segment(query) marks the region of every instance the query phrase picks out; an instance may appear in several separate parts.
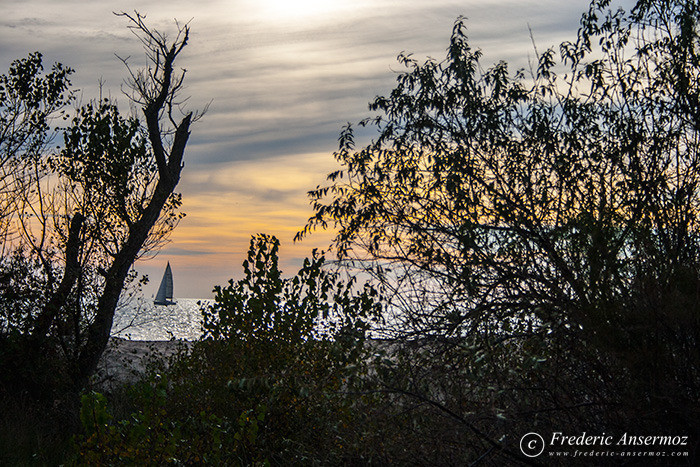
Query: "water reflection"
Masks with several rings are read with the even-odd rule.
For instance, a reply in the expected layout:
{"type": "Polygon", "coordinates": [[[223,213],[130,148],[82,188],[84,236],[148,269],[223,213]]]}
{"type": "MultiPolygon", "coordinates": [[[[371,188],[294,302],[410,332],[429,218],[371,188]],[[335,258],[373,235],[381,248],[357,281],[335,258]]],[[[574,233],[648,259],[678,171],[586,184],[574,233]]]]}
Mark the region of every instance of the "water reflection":
{"type": "Polygon", "coordinates": [[[164,340],[177,339],[194,340],[200,337],[202,318],[199,302],[203,304],[209,304],[210,300],[192,299],[178,299],[176,304],[167,306],[159,305],[154,305],[152,299],[141,298],[119,307],[115,313],[114,322],[112,329],[112,336],[133,340],[164,340]]]}

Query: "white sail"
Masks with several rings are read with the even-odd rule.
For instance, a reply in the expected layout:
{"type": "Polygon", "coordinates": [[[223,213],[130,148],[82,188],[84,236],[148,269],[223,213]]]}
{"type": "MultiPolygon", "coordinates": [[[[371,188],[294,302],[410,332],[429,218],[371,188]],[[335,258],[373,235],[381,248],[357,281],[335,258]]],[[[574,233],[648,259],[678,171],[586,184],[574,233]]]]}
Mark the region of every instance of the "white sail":
{"type": "Polygon", "coordinates": [[[173,281],[171,268],[169,262],[168,262],[160,285],[153,304],[160,305],[170,305],[175,303],[173,300],[173,281]]]}

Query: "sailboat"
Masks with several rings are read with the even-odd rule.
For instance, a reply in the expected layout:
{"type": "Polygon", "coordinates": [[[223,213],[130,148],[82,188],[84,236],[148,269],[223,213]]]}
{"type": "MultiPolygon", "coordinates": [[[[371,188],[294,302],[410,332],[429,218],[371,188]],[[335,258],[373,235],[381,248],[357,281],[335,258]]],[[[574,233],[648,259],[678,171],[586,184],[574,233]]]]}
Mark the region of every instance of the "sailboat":
{"type": "Polygon", "coordinates": [[[157,293],[154,300],[154,305],[174,305],[176,301],[173,301],[173,282],[171,266],[168,262],[161,282],[157,293]]]}

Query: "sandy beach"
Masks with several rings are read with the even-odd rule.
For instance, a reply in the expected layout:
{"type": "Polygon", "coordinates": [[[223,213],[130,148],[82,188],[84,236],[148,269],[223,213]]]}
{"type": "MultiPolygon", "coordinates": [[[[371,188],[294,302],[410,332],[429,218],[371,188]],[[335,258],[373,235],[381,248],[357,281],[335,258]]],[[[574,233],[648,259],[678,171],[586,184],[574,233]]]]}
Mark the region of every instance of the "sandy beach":
{"type": "Polygon", "coordinates": [[[149,341],[129,340],[117,337],[111,337],[101,359],[96,373],[93,378],[94,387],[101,391],[110,391],[122,385],[136,382],[145,375],[150,365],[158,361],[167,364],[167,359],[184,346],[189,347],[193,342],[180,340],[158,341],[149,341]]]}

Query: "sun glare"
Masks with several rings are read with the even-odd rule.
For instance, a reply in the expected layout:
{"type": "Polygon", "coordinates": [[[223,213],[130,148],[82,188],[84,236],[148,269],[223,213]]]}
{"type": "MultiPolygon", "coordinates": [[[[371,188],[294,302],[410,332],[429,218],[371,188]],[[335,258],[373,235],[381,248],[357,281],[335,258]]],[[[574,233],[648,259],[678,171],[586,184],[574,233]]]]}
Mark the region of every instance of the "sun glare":
{"type": "Polygon", "coordinates": [[[337,12],[346,8],[349,2],[342,0],[337,0],[331,1],[325,0],[263,0],[259,3],[263,9],[266,16],[270,18],[285,19],[311,19],[317,17],[322,17],[337,12]]]}

